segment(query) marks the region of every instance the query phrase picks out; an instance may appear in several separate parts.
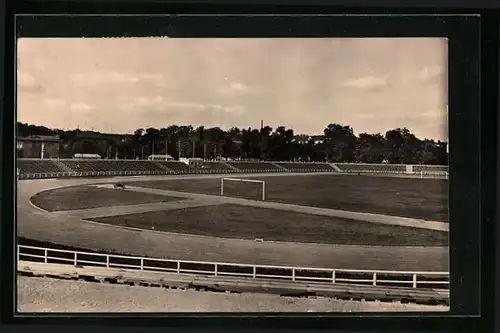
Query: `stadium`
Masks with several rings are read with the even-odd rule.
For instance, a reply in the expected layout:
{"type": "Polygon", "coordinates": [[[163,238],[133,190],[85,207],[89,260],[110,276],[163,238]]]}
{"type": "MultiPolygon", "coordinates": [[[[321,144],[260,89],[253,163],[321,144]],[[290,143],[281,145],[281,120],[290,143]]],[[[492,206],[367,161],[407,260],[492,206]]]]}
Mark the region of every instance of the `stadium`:
{"type": "MultiPolygon", "coordinates": [[[[386,302],[443,309],[449,306],[448,186],[447,47],[446,39],[350,38],[317,39],[291,38],[130,38],[108,39],[95,38],[36,39],[24,38],[18,42],[16,89],[17,248],[19,281],[39,281],[40,292],[26,287],[25,311],[37,310],[46,283],[59,287],[63,279],[93,281],[85,288],[123,287],[121,296],[131,300],[141,286],[165,288],[158,310],[207,311],[193,299],[201,295],[244,294],[224,309],[240,311],[245,298],[259,294],[275,297],[274,304],[323,298],[344,304],[326,310],[349,311],[344,305],[386,302]],[[187,307],[172,307],[172,289],[185,289],[187,307]],[[39,280],[21,275],[40,275],[39,280]]],[[[86,300],[76,299],[77,304],[64,303],[77,287],[58,293],[45,293],[47,309],[95,311],[96,307],[80,307],[86,300]]],[[[108,303],[108,294],[103,290],[100,302],[108,303]]],[[[81,281],[65,281],[78,286],[81,281]]],[[[278,311],[293,309],[284,305],[278,311]]]]}
{"type": "MultiPolygon", "coordinates": [[[[372,298],[434,304],[448,304],[448,254],[447,167],[431,165],[256,161],[142,160],[18,158],[17,212],[18,260],[22,261],[141,270],[215,277],[218,282],[233,278],[279,283],[295,282],[310,285],[328,283],[345,289],[333,291],[333,297],[368,299],[372,298]]],[[[326,295],[324,290],[314,294],[326,295]]]]}

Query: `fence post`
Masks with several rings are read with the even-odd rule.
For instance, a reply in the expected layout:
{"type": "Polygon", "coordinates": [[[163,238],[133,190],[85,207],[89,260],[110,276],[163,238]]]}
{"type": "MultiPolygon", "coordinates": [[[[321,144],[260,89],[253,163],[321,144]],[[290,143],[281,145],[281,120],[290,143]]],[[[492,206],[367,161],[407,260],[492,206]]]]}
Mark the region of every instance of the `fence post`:
{"type": "Polygon", "coordinates": [[[336,272],[334,269],[332,272],[332,283],[335,284],[336,282],[336,272]]]}
{"type": "Polygon", "coordinates": [[[253,277],[255,280],[256,276],[256,266],[253,266],[253,277]]]}
{"type": "Polygon", "coordinates": [[[109,255],[106,255],[106,267],[109,268],[110,266],[110,259],[109,255]]]}
{"type": "Polygon", "coordinates": [[[74,266],[77,266],[77,252],[74,252],[74,266]]]}
{"type": "Polygon", "coordinates": [[[224,179],[222,176],[221,181],[221,196],[223,196],[224,192],[223,191],[224,179]]]}
{"type": "Polygon", "coordinates": [[[262,200],[265,201],[265,181],[263,181],[262,190],[262,200]]]}
{"type": "Polygon", "coordinates": [[[177,261],[177,273],[180,274],[180,261],[177,261]]]}
{"type": "Polygon", "coordinates": [[[375,271],[373,274],[373,286],[376,286],[377,273],[375,271]]]}
{"type": "Polygon", "coordinates": [[[141,258],[140,261],[141,271],[145,270],[144,269],[144,258],[141,258]]]}
{"type": "Polygon", "coordinates": [[[217,276],[218,272],[218,265],[219,264],[215,263],[214,272],[214,276],[217,276]]]}
{"type": "Polygon", "coordinates": [[[20,259],[20,248],[21,247],[17,246],[17,263],[19,263],[20,259]]]}
{"type": "Polygon", "coordinates": [[[413,274],[413,288],[417,288],[417,274],[413,274]]]}
{"type": "Polygon", "coordinates": [[[295,281],[295,268],[292,268],[292,281],[295,281]]]}
{"type": "Polygon", "coordinates": [[[44,252],[44,263],[48,263],[48,249],[45,249],[44,252]]]}

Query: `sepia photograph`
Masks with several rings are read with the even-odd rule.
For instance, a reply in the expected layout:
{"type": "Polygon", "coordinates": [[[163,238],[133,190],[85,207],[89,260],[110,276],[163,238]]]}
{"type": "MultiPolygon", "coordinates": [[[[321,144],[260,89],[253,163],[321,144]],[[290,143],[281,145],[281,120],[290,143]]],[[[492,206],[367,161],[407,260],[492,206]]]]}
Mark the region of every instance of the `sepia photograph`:
{"type": "Polygon", "coordinates": [[[449,311],[448,108],[448,45],[447,38],[19,38],[16,45],[17,293],[17,313],[194,312],[410,312],[449,311]]]}

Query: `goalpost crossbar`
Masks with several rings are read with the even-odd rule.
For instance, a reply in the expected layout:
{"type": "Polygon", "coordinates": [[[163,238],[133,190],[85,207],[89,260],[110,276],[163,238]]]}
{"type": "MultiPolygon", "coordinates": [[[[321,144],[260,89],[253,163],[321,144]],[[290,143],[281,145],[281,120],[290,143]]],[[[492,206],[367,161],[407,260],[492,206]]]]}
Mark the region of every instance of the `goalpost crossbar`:
{"type": "Polygon", "coordinates": [[[248,179],[232,178],[223,178],[223,180],[236,181],[247,182],[260,183],[264,183],[265,181],[260,180],[248,179]]]}
{"type": "Polygon", "coordinates": [[[220,195],[223,196],[224,194],[224,181],[236,181],[252,183],[261,183],[262,185],[262,199],[264,202],[265,198],[265,191],[266,193],[265,185],[265,181],[252,179],[232,178],[221,178],[221,190],[220,195]]]}

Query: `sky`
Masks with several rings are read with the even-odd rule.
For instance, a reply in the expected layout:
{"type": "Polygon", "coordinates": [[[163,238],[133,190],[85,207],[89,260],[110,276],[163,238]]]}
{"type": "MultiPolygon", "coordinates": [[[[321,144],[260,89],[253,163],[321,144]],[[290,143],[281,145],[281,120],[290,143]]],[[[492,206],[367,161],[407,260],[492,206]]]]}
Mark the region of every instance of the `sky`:
{"type": "Polygon", "coordinates": [[[242,128],[259,128],[261,120],[270,127],[286,126],[294,129],[296,134],[320,135],[329,123],[353,126],[355,133],[384,133],[389,129],[407,127],[419,138],[447,140],[447,40],[436,38],[385,38],[247,39],[91,38],[65,38],[43,39],[25,38],[18,40],[17,67],[17,121],[61,129],[88,129],[112,133],[133,133],[136,129],[149,127],[162,128],[170,125],[217,126],[226,129],[234,126],[242,128]]]}

